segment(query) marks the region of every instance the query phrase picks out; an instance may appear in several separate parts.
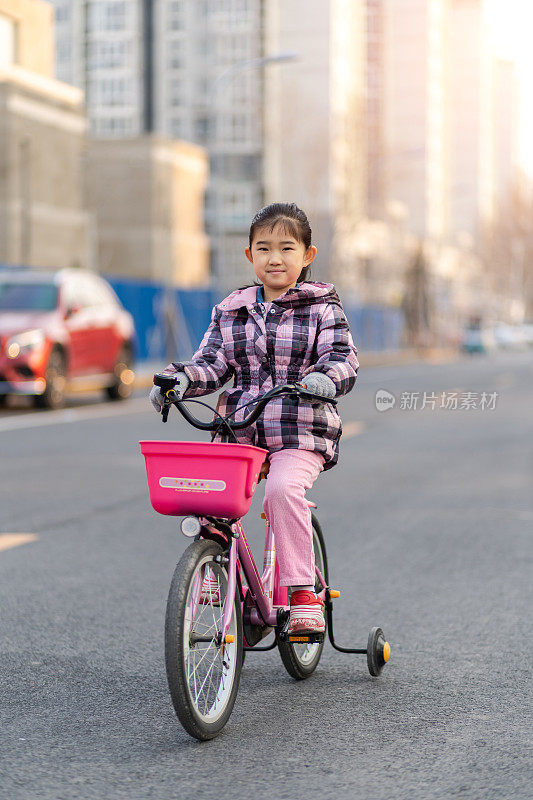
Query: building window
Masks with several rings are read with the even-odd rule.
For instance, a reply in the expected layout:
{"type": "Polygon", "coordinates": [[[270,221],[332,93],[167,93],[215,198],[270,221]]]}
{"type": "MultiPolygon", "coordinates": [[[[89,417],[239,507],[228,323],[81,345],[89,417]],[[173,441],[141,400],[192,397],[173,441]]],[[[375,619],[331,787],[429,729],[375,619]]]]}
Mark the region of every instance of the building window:
{"type": "Polygon", "coordinates": [[[230,33],[223,35],[222,33],[217,36],[215,45],[217,58],[220,63],[230,63],[247,59],[250,55],[250,45],[249,38],[241,33],[230,33]]]}
{"type": "Polygon", "coordinates": [[[184,16],[185,9],[183,0],[171,0],[168,9],[168,28],[173,31],[183,30],[185,26],[185,14],[184,16]]]}
{"type": "Polygon", "coordinates": [[[204,76],[198,78],[195,82],[196,90],[196,101],[204,102],[209,99],[209,91],[210,83],[208,79],[204,76]]]}
{"type": "Polygon", "coordinates": [[[89,6],[89,29],[97,31],[118,31],[126,29],[127,13],[125,0],[105,0],[101,2],[92,2],[89,6]]]}
{"type": "Polygon", "coordinates": [[[112,41],[100,40],[94,40],[89,42],[88,51],[88,69],[93,70],[115,68],[126,68],[131,61],[132,43],[128,40],[112,41]]]}
{"type": "Polygon", "coordinates": [[[185,139],[189,139],[188,130],[188,119],[184,116],[175,116],[169,119],[169,125],[170,135],[172,138],[185,139]]]}
{"type": "Polygon", "coordinates": [[[223,217],[226,224],[237,226],[245,225],[248,221],[251,213],[251,190],[248,186],[241,188],[235,188],[230,191],[224,192],[222,198],[223,217]]]}
{"type": "Polygon", "coordinates": [[[217,120],[217,137],[226,142],[241,143],[241,144],[246,142],[251,138],[250,118],[247,114],[220,114],[217,120]]]}
{"type": "Polygon", "coordinates": [[[185,66],[184,57],[184,44],[181,39],[179,40],[174,40],[169,42],[168,49],[168,56],[167,65],[169,69],[181,69],[185,66]]]}
{"type": "Polygon", "coordinates": [[[185,81],[181,78],[173,78],[169,81],[168,88],[168,100],[170,105],[174,107],[182,105],[185,103],[185,81]]]}
{"type": "Polygon", "coordinates": [[[202,141],[208,136],[209,130],[209,118],[205,116],[200,116],[195,121],[195,138],[202,141]]]}
{"type": "Polygon", "coordinates": [[[231,25],[247,23],[249,20],[251,8],[257,5],[249,0],[209,0],[207,7],[210,14],[215,14],[224,19],[231,25]]]}
{"type": "Polygon", "coordinates": [[[94,135],[101,137],[109,137],[118,136],[116,137],[131,135],[133,130],[132,121],[130,118],[120,117],[101,117],[94,120],[92,126],[92,131],[94,135]]]}
{"type": "Polygon", "coordinates": [[[0,67],[6,67],[16,63],[17,57],[16,49],[17,39],[17,27],[15,22],[10,18],[0,13],[0,67]]]}
{"type": "Polygon", "coordinates": [[[70,39],[65,39],[57,42],[56,47],[56,58],[58,65],[62,64],[69,65],[72,57],[72,43],[70,39]]]}
{"type": "Polygon", "coordinates": [[[89,99],[90,105],[94,108],[101,106],[122,106],[131,105],[132,101],[132,80],[124,78],[103,78],[91,81],[89,88],[89,99]]]}
{"type": "Polygon", "coordinates": [[[54,18],[55,23],[59,23],[68,22],[70,19],[70,8],[69,4],[56,4],[54,18]]]}

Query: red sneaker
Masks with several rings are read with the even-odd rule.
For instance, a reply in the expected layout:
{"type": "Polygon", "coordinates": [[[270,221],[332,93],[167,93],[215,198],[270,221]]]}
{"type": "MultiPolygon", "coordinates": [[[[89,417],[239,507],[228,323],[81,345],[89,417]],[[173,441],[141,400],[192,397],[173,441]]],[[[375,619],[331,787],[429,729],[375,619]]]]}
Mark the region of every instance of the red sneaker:
{"type": "Polygon", "coordinates": [[[308,590],[297,590],[292,593],[290,603],[290,612],[288,632],[290,634],[308,632],[325,632],[325,622],[323,610],[324,606],[324,602],[313,592],[308,590]]]}

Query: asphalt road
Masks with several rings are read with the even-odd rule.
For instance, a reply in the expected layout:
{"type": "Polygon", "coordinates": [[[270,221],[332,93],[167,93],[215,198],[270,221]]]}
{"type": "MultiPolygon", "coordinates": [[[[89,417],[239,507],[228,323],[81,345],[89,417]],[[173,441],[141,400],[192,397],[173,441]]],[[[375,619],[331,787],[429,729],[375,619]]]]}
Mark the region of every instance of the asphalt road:
{"type": "MultiPolygon", "coordinates": [[[[340,404],[345,430],[338,467],[321,476],[312,491],[327,539],[332,585],[343,590],[334,617],[340,643],[365,646],[369,628],[381,624],[392,646],[392,656],[379,679],[370,678],[364,657],[336,653],[328,644],[314,677],[298,684],[286,674],[277,652],[247,656],[235,710],[222,736],[204,745],[189,738],[174,717],[167,690],[163,656],[163,627],[166,595],[175,563],[186,545],[173,519],[157,515],[149,506],[143,462],[137,443],[142,438],[196,438],[177,413],[164,429],[143,397],[115,406],[77,403],[66,411],[36,414],[9,410],[0,415],[1,491],[0,534],[27,534],[26,540],[0,536],[0,798],[98,799],[103,798],[299,798],[304,796],[346,798],[514,798],[531,798],[530,720],[533,385],[533,353],[361,370],[357,388],[340,404]],[[443,391],[447,399],[451,392],[497,393],[496,408],[438,408],[443,391]],[[436,409],[402,409],[401,394],[426,391],[437,394],[436,409]],[[397,396],[394,409],[377,412],[374,393],[381,388],[397,396]]],[[[254,498],[249,527],[256,554],[261,547],[260,497],[254,498]]]]}

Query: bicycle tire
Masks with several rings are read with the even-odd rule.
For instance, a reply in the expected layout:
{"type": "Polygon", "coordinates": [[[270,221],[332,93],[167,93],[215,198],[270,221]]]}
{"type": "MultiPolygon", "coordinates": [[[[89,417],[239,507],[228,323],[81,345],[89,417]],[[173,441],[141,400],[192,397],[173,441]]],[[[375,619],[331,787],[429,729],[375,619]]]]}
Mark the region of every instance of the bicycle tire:
{"type": "MultiPolygon", "coordinates": [[[[297,680],[304,680],[312,675],[319,663],[325,642],[327,627],[327,618],[326,621],[326,629],[323,642],[312,644],[295,644],[285,641],[278,640],[278,647],[282,661],[288,673],[297,680]]],[[[316,516],[312,513],[313,541],[315,556],[315,562],[320,570],[327,584],[329,583],[329,574],[325,544],[321,528],[316,516]]],[[[314,587],[317,591],[322,589],[317,580],[314,587]]]]}
{"type": "Polygon", "coordinates": [[[242,666],[243,640],[241,606],[238,596],[234,602],[234,611],[229,633],[234,636],[234,642],[217,648],[214,642],[191,642],[191,635],[207,636],[220,630],[228,579],[226,567],[214,561],[224,551],[218,543],[207,540],[196,540],[189,546],[176,566],[168,596],[165,626],[165,656],[168,685],[175,712],[184,729],[192,736],[201,741],[212,739],[224,728],[234,707],[242,666]],[[199,603],[194,601],[194,593],[202,587],[207,568],[218,583],[219,602],[211,602],[211,597],[199,603]]]}

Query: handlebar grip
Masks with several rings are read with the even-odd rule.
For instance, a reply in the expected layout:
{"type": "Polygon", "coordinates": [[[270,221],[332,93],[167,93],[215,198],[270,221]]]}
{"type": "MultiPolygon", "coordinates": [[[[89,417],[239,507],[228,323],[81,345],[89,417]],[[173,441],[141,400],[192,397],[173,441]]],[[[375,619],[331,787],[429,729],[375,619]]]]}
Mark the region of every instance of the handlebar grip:
{"type": "Polygon", "coordinates": [[[170,406],[169,405],[165,405],[162,410],[162,422],[165,423],[167,422],[170,406]]]}
{"type": "Polygon", "coordinates": [[[167,375],[163,373],[156,373],[153,377],[153,383],[162,389],[164,395],[169,390],[174,388],[179,381],[179,377],[175,376],[167,375]]]}

